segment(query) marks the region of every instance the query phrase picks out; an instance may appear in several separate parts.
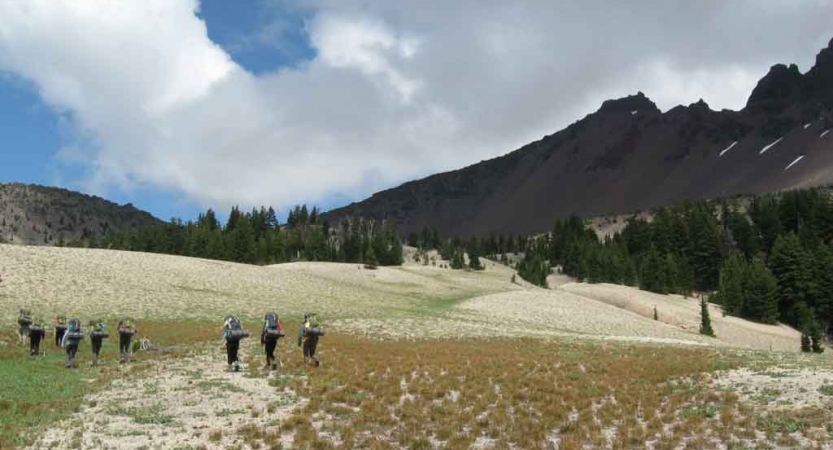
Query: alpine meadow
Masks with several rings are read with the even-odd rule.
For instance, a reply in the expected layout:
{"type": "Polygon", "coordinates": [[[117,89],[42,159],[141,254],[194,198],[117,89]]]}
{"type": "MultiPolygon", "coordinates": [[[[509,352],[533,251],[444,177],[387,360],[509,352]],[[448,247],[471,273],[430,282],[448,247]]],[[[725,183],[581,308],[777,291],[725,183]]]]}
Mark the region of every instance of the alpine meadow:
{"type": "Polygon", "coordinates": [[[833,41],[830,37],[831,0],[672,3],[654,2],[472,2],[345,0],[124,0],[0,0],[0,419],[0,450],[80,449],[85,450],[548,450],[833,449],[833,125],[833,41]]]}

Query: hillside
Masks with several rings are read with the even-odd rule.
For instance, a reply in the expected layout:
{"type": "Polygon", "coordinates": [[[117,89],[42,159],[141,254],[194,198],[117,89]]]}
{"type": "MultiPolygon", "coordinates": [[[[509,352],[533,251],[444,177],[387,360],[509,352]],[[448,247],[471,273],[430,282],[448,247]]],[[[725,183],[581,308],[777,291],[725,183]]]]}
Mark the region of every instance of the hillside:
{"type": "Polygon", "coordinates": [[[760,80],[742,111],[714,111],[703,101],[661,112],[643,93],[604,102],[599,110],[560,131],[503,156],[455,171],[438,174],[375,194],[370,198],[323,215],[332,223],[349,215],[391,220],[405,233],[435,226],[445,236],[529,233],[548,230],[556,219],[575,214],[586,218],[642,211],[676,202],[824,185],[833,182],[833,94],[833,40],[818,54],[813,68],[803,75],[796,66],[776,65],[760,80]]]}
{"type": "Polygon", "coordinates": [[[101,198],[63,189],[35,185],[13,184],[0,184],[0,242],[34,245],[56,245],[94,236],[100,238],[111,233],[126,231],[159,222],[153,216],[130,205],[119,205],[101,198]]]}
{"type": "Polygon", "coordinates": [[[150,320],[216,319],[232,312],[256,322],[266,310],[277,310],[283,317],[298,318],[305,311],[315,311],[323,315],[335,330],[378,338],[531,337],[565,337],[624,341],[797,351],[799,334],[789,328],[756,324],[732,317],[723,318],[716,308],[711,316],[718,331],[730,326],[735,331],[713,339],[702,336],[688,323],[689,316],[680,314],[680,322],[655,321],[633,308],[627,308],[598,295],[598,289],[621,293],[659,307],[662,312],[680,310],[679,302],[688,302],[696,309],[696,302],[614,286],[591,287],[587,293],[568,284],[564,289],[544,290],[519,280],[519,284],[510,283],[513,269],[488,261],[484,272],[457,271],[409,262],[401,267],[366,270],[355,264],[319,263],[292,263],[265,267],[174,256],[106,250],[0,245],[0,320],[13,324],[18,308],[27,307],[38,317],[51,317],[59,312],[86,319],[93,316],[116,317],[125,314],[150,320]]]}

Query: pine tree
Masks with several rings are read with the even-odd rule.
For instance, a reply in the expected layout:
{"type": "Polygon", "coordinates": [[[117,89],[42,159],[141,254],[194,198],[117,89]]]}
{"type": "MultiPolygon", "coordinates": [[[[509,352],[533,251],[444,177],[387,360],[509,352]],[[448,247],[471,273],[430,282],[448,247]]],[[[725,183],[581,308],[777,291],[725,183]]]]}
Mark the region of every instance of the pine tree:
{"type": "Polygon", "coordinates": [[[468,252],[469,260],[469,268],[472,270],[483,270],[485,269],[480,261],[479,254],[479,246],[474,242],[470,247],[468,252]]]}
{"type": "Polygon", "coordinates": [[[372,244],[368,241],[366,249],[364,253],[364,267],[368,269],[376,269],[378,266],[378,261],[372,244]]]}
{"type": "Polygon", "coordinates": [[[724,261],[719,274],[719,280],[718,289],[715,298],[716,302],[722,305],[723,311],[725,315],[740,316],[744,308],[744,274],[745,266],[738,255],[732,254],[724,261]]]}
{"type": "Polygon", "coordinates": [[[463,269],[465,265],[464,261],[463,252],[458,248],[453,249],[453,255],[450,263],[450,267],[455,270],[459,270],[463,269]]]}
{"type": "Polygon", "coordinates": [[[795,308],[798,303],[807,300],[807,292],[809,288],[811,275],[807,257],[797,236],[793,234],[779,236],[773,246],[769,262],[773,274],[777,280],[779,309],[781,320],[794,325],[799,321],[795,308]]]}
{"type": "Polygon", "coordinates": [[[750,320],[772,324],[776,323],[779,317],[777,293],[777,281],[766,266],[757,261],[749,266],[745,266],[741,274],[742,278],[742,299],[740,305],[739,315],[750,320]]]}
{"type": "Polygon", "coordinates": [[[701,305],[701,317],[700,334],[707,335],[705,336],[715,337],[715,334],[712,328],[708,307],[708,302],[705,297],[702,297],[700,301],[701,305]]]}
{"type": "Polygon", "coordinates": [[[667,271],[665,269],[664,260],[659,255],[655,247],[651,246],[649,251],[643,262],[640,279],[640,289],[661,294],[667,294],[665,275],[667,271]]]}
{"type": "Polygon", "coordinates": [[[691,235],[689,259],[695,274],[695,287],[701,291],[710,291],[717,287],[721,260],[719,231],[717,222],[711,212],[707,211],[706,206],[695,207],[691,212],[689,220],[689,227],[691,235]]]}

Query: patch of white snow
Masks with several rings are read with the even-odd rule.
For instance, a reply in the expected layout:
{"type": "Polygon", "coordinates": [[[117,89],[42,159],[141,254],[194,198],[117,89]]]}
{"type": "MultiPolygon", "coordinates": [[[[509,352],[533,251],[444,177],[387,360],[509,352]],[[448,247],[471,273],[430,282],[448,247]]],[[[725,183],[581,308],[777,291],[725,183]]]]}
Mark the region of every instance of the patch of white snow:
{"type": "Polygon", "coordinates": [[[804,155],[802,155],[797,158],[784,169],[785,171],[789,169],[794,165],[800,161],[806,156],[804,155]]]}
{"type": "Polygon", "coordinates": [[[759,154],[763,154],[764,153],[771,148],[779,143],[783,138],[783,136],[781,137],[775,141],[765,146],[759,153],[759,154]]]}
{"type": "Polygon", "coordinates": [[[721,157],[727,152],[737,145],[739,143],[736,141],[734,141],[731,145],[726,148],[719,153],[719,157],[721,157]]]}
{"type": "Polygon", "coordinates": [[[639,110],[635,110],[631,111],[632,116],[633,115],[636,115],[638,111],[639,110]]]}

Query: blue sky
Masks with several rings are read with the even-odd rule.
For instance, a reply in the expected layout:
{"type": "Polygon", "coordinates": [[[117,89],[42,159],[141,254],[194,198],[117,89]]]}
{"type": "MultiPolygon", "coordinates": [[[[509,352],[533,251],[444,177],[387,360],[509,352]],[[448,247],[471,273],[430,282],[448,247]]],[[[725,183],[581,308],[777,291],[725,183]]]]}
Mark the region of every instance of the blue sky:
{"type": "MultiPolygon", "coordinates": [[[[35,85],[13,74],[0,72],[0,182],[20,182],[65,187],[69,189],[84,191],[84,186],[77,181],[83,178],[83,170],[76,165],[65,165],[53,160],[59,149],[68,143],[67,135],[72,132],[62,127],[62,114],[42,101],[35,85]]],[[[315,51],[309,47],[304,25],[304,17],[301,11],[282,8],[280,4],[268,3],[263,0],[202,0],[199,15],[206,23],[210,39],[221,46],[233,57],[234,61],[253,73],[258,74],[270,72],[302,63],[314,57],[315,51]]],[[[127,192],[114,189],[106,191],[106,198],[122,204],[131,203],[165,220],[172,217],[193,218],[204,208],[180,194],[145,187],[127,192]]],[[[348,200],[337,196],[317,203],[324,209],[342,205],[348,200]]]]}
{"type": "Polygon", "coordinates": [[[581,2],[401,0],[150,0],[115,2],[89,0],[0,0],[0,182],[21,182],[60,186],[135,205],[165,219],[175,216],[188,220],[209,206],[221,213],[236,204],[246,209],[266,204],[283,213],[299,202],[329,210],[407,181],[495,157],[556,131],[598,108],[603,101],[644,91],[663,110],[704,99],[713,109],[741,109],[758,80],[777,62],[796,63],[805,71],[829,40],[833,0],[741,0],[730,2],[614,2],[595,0],[581,2]]]}

